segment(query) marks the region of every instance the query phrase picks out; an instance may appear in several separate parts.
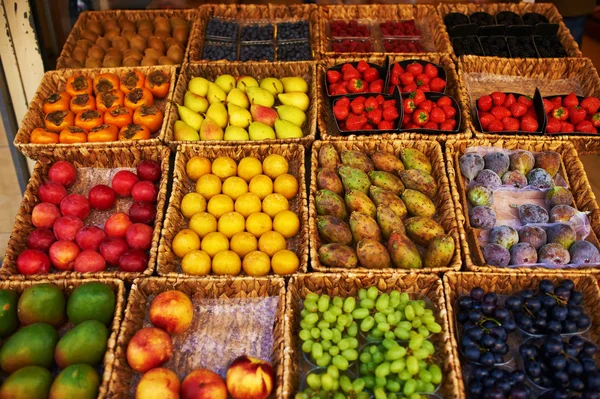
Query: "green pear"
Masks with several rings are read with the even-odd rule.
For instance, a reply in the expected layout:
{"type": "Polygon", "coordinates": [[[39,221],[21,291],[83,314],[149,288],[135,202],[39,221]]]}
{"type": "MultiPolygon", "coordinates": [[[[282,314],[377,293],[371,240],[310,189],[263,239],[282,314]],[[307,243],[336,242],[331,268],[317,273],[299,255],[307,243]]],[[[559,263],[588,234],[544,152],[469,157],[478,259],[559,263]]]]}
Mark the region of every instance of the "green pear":
{"type": "Polygon", "coordinates": [[[301,138],[304,136],[301,128],[295,124],[286,120],[281,119],[277,119],[274,124],[277,138],[280,139],[297,138],[301,138]]]}
{"type": "Polygon", "coordinates": [[[203,121],[203,117],[197,113],[186,107],[181,105],[177,105],[178,108],[179,118],[193,129],[195,130],[199,130],[201,125],[203,121]]]}
{"type": "Polygon", "coordinates": [[[299,92],[292,92],[288,93],[279,94],[278,97],[279,101],[284,105],[291,105],[296,107],[305,112],[309,106],[309,97],[305,93],[299,92]]]}
{"type": "Polygon", "coordinates": [[[274,109],[257,104],[252,104],[250,108],[250,112],[254,121],[261,122],[271,127],[273,127],[276,119],[278,118],[278,114],[274,109]]]}
{"type": "Polygon", "coordinates": [[[211,104],[206,112],[205,116],[211,119],[217,123],[221,128],[226,128],[228,121],[228,116],[226,106],[222,103],[219,102],[211,104]]]}
{"type": "Polygon", "coordinates": [[[199,96],[206,97],[208,90],[208,86],[209,82],[207,79],[200,77],[195,77],[190,80],[188,84],[188,90],[199,96]]]}
{"type": "Polygon", "coordinates": [[[180,120],[177,120],[174,125],[174,141],[199,141],[199,136],[198,131],[195,130],[188,125],[184,122],[180,120]]]}
{"type": "Polygon", "coordinates": [[[214,83],[218,85],[225,93],[229,93],[236,86],[236,82],[235,78],[231,75],[227,74],[223,74],[223,75],[218,76],[214,83]]]}
{"type": "Polygon", "coordinates": [[[281,79],[281,83],[283,84],[284,91],[285,93],[294,92],[300,92],[304,93],[308,92],[308,84],[303,78],[299,77],[286,77],[281,79]]]}
{"type": "Polygon", "coordinates": [[[224,135],[224,140],[229,141],[249,140],[249,138],[248,134],[246,130],[240,127],[230,125],[226,129],[224,135]]]}
{"type": "Polygon", "coordinates": [[[279,79],[275,78],[266,78],[260,81],[260,88],[262,88],[268,91],[274,96],[275,96],[280,93],[283,93],[283,85],[279,79]]]}
{"type": "Polygon", "coordinates": [[[238,88],[234,88],[228,94],[226,99],[228,103],[237,105],[243,108],[247,109],[250,105],[247,95],[242,90],[238,88]]]}
{"type": "Polygon", "coordinates": [[[207,95],[207,99],[210,104],[216,103],[219,102],[224,102],[226,99],[227,94],[226,94],[224,90],[216,84],[212,82],[209,82],[207,95]]]}
{"type": "Polygon", "coordinates": [[[251,113],[247,110],[234,104],[228,104],[227,111],[228,109],[229,123],[232,127],[233,126],[244,128],[248,127],[252,121],[251,113]]]}
{"type": "Polygon", "coordinates": [[[250,140],[263,140],[274,139],[276,138],[274,130],[269,126],[261,122],[252,122],[248,128],[250,140]]]}
{"type": "Polygon", "coordinates": [[[259,87],[259,83],[256,80],[256,79],[250,76],[242,76],[237,78],[237,86],[235,86],[245,92],[246,87],[259,87]]]}
{"type": "Polygon", "coordinates": [[[210,140],[223,140],[223,134],[224,136],[223,130],[215,121],[208,117],[207,116],[201,126],[200,133],[200,139],[205,141],[210,140]]]}
{"type": "Polygon", "coordinates": [[[302,128],[306,120],[306,115],[303,111],[296,107],[292,105],[284,105],[276,107],[279,118],[293,123],[302,128]]]}
{"type": "Polygon", "coordinates": [[[274,97],[271,93],[264,89],[257,87],[246,87],[246,94],[248,95],[251,104],[257,104],[262,105],[266,107],[272,107],[275,101],[274,97]]]}
{"type": "Polygon", "coordinates": [[[203,113],[207,110],[209,105],[207,99],[204,97],[197,95],[188,90],[184,96],[184,106],[185,106],[195,112],[199,113],[203,113]]]}

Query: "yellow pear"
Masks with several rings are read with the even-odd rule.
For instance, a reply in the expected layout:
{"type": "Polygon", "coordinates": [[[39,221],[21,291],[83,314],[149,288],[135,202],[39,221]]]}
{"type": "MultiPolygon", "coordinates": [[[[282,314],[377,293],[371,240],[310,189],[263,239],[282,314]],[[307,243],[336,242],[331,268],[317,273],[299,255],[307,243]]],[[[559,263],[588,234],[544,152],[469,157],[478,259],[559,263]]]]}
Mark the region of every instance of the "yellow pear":
{"type": "Polygon", "coordinates": [[[240,127],[230,125],[226,129],[224,135],[224,140],[230,141],[249,140],[249,138],[248,134],[246,130],[240,127]]]}
{"type": "Polygon", "coordinates": [[[262,105],[268,107],[272,107],[274,104],[274,97],[271,93],[264,89],[257,87],[246,87],[246,94],[248,95],[251,104],[257,104],[262,105]]]}
{"type": "Polygon", "coordinates": [[[195,141],[199,140],[199,135],[197,131],[192,128],[184,122],[179,120],[174,123],[174,141],[195,141]]]}
{"type": "Polygon", "coordinates": [[[228,94],[226,99],[228,103],[237,105],[243,108],[248,109],[250,105],[247,95],[241,89],[237,88],[233,88],[228,94]]]}
{"type": "Polygon", "coordinates": [[[206,117],[200,129],[200,140],[223,140],[223,134],[224,136],[223,130],[215,121],[208,117],[206,117]]]}
{"type": "Polygon", "coordinates": [[[266,124],[259,122],[254,122],[250,124],[248,131],[249,133],[250,140],[260,140],[275,139],[276,137],[274,130],[266,124]]]}
{"type": "Polygon", "coordinates": [[[178,108],[179,118],[193,129],[195,130],[199,130],[201,125],[203,121],[203,117],[197,113],[186,107],[181,105],[177,105],[178,108]]]}
{"type": "Polygon", "coordinates": [[[231,75],[227,74],[223,74],[223,75],[218,76],[214,83],[218,85],[225,93],[229,93],[236,86],[236,82],[235,78],[231,75]]]}
{"type": "Polygon", "coordinates": [[[283,93],[283,85],[279,79],[275,78],[266,78],[260,81],[260,87],[268,91],[274,96],[280,93],[283,93]]]}
{"type": "Polygon", "coordinates": [[[239,76],[237,80],[237,86],[235,86],[245,92],[246,87],[257,87],[260,85],[259,84],[256,80],[256,79],[250,76],[239,76]]]}
{"type": "Polygon", "coordinates": [[[277,138],[279,139],[296,138],[301,138],[304,136],[301,128],[295,124],[291,122],[281,119],[277,119],[274,124],[277,138]]]}
{"type": "Polygon", "coordinates": [[[223,89],[216,84],[212,82],[209,82],[208,86],[207,99],[210,104],[221,102],[225,101],[227,95],[223,89]]]}
{"type": "Polygon", "coordinates": [[[188,84],[188,90],[199,96],[205,97],[207,95],[209,82],[207,79],[200,77],[195,77],[190,80],[188,84]]]}
{"type": "Polygon", "coordinates": [[[223,103],[218,102],[211,104],[206,112],[205,116],[211,119],[215,122],[222,128],[226,128],[228,121],[227,110],[223,103]]]}
{"type": "Polygon", "coordinates": [[[283,86],[285,93],[294,92],[301,92],[305,93],[308,92],[308,84],[303,78],[299,77],[286,77],[281,79],[281,82],[283,86]]]}
{"type": "Polygon", "coordinates": [[[299,92],[292,92],[288,93],[279,94],[278,97],[279,101],[284,105],[290,105],[294,106],[298,108],[302,111],[306,111],[309,106],[309,97],[305,93],[299,92]]]}
{"type": "Polygon", "coordinates": [[[252,121],[252,117],[249,111],[245,109],[234,104],[228,104],[227,110],[229,118],[229,123],[231,126],[235,126],[239,127],[244,128],[248,127],[252,121]]]}
{"type": "Polygon", "coordinates": [[[209,104],[205,97],[197,95],[188,90],[184,96],[184,106],[185,106],[195,112],[200,113],[205,113],[208,108],[209,104]]]}
{"type": "Polygon", "coordinates": [[[300,127],[302,127],[306,120],[306,115],[303,111],[296,107],[292,105],[284,105],[276,107],[279,118],[293,123],[300,127]]]}

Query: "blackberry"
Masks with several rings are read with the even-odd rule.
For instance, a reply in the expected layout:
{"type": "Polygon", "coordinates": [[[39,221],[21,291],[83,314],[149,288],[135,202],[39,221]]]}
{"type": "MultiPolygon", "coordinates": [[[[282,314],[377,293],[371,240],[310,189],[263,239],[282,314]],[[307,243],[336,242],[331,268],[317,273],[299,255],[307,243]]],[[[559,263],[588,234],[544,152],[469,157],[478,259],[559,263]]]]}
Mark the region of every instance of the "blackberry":
{"type": "Polygon", "coordinates": [[[278,47],[277,56],[279,61],[297,61],[312,60],[311,50],[309,42],[300,42],[302,43],[280,44],[278,47]]]}
{"type": "Polygon", "coordinates": [[[245,26],[242,28],[240,37],[241,41],[259,41],[272,40],[274,36],[274,27],[270,24],[262,26],[255,24],[245,26]]]}
{"type": "Polygon", "coordinates": [[[206,29],[206,36],[210,36],[230,39],[234,41],[237,40],[238,30],[238,24],[235,22],[222,20],[218,18],[212,17],[208,22],[206,29]]]}
{"type": "Polygon", "coordinates": [[[532,37],[526,36],[522,37],[507,37],[507,42],[511,53],[514,58],[537,58],[537,53],[533,43],[532,37]]]}
{"type": "Polygon", "coordinates": [[[493,16],[491,14],[484,12],[476,12],[472,14],[471,13],[470,19],[471,23],[473,23],[479,26],[484,26],[495,25],[495,21],[493,16]]]}
{"type": "Polygon", "coordinates": [[[562,58],[567,57],[567,53],[562,44],[557,36],[535,36],[534,39],[535,43],[541,58],[562,58]]]}
{"type": "Polygon", "coordinates": [[[453,45],[455,52],[457,56],[466,55],[476,55],[483,56],[484,54],[482,49],[476,36],[469,36],[465,37],[458,37],[453,39],[453,45]]]}
{"type": "Polygon", "coordinates": [[[453,27],[457,25],[469,24],[469,19],[465,14],[459,13],[449,13],[444,17],[444,21],[445,25],[449,28],[453,27]]]}
{"type": "Polygon", "coordinates": [[[210,43],[205,43],[203,51],[203,59],[212,61],[219,60],[224,60],[235,61],[237,58],[237,46],[230,44],[232,43],[215,42],[210,43]]]}
{"type": "Polygon", "coordinates": [[[309,26],[308,21],[302,20],[304,21],[292,22],[285,22],[277,24],[277,40],[282,40],[309,39],[309,26]]]}
{"type": "Polygon", "coordinates": [[[530,25],[533,26],[539,23],[548,23],[548,19],[545,16],[538,13],[527,13],[525,14],[524,14],[522,19],[526,25],[530,25]]]}
{"type": "Polygon", "coordinates": [[[482,47],[486,56],[496,56],[501,57],[510,58],[510,54],[508,48],[505,38],[502,36],[480,36],[479,39],[482,47]]]}
{"type": "Polygon", "coordinates": [[[499,25],[504,25],[508,26],[513,25],[523,25],[523,21],[519,15],[513,12],[509,11],[503,11],[496,14],[496,20],[499,25]]]}
{"type": "Polygon", "coordinates": [[[265,60],[270,61],[274,61],[274,49],[272,45],[262,44],[258,44],[254,45],[245,45],[241,46],[240,51],[240,61],[260,61],[265,60]]]}

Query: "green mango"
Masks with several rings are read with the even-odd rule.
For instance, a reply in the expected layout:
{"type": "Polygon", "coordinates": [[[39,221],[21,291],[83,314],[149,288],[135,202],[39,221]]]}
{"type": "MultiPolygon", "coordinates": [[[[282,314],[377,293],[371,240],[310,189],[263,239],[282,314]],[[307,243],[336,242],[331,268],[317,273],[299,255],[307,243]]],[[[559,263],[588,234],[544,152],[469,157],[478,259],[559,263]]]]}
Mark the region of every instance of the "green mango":
{"type": "Polygon", "coordinates": [[[77,364],[69,366],[63,370],[59,374],[51,385],[48,399],[63,399],[67,398],[86,399],[94,399],[98,397],[98,391],[101,381],[100,377],[94,368],[86,364],[77,364]]]}
{"type": "Polygon", "coordinates": [[[338,173],[340,176],[345,189],[348,190],[357,190],[362,192],[367,193],[370,185],[370,181],[367,174],[363,171],[359,169],[351,167],[347,165],[342,165],[338,167],[338,173]]]}
{"type": "Polygon", "coordinates": [[[17,313],[18,294],[14,291],[8,290],[0,290],[0,338],[4,338],[7,337],[17,330],[19,323],[17,313]]]}
{"type": "Polygon", "coordinates": [[[102,360],[106,351],[109,331],[103,323],[95,320],[88,320],[79,324],[65,334],[60,340],[56,346],[55,353],[55,359],[58,366],[62,369],[74,364],[88,364],[93,366],[99,364],[102,360]]]}
{"type": "Polygon", "coordinates": [[[98,282],[92,282],[77,287],[71,294],[68,300],[67,307],[67,313],[69,320],[75,324],[79,324],[84,321],[91,320],[97,320],[106,325],[110,325],[113,319],[116,301],[115,294],[110,286],[106,284],[98,282]]]}
{"type": "Polygon", "coordinates": [[[49,368],[54,364],[54,350],[59,338],[59,336],[55,328],[46,323],[34,323],[21,329],[12,335],[4,344],[0,349],[0,368],[6,372],[11,373],[21,368],[28,366],[39,366],[49,368]]]}
{"type": "MultiPolygon", "coordinates": [[[[37,366],[28,366],[20,369],[11,374],[4,382],[0,388],[0,399],[47,399],[52,381],[52,375],[47,369],[37,366]]],[[[66,396],[62,398],[75,398],[66,396]]]]}
{"type": "Polygon", "coordinates": [[[63,325],[66,321],[66,315],[65,311],[66,303],[65,297],[61,289],[53,284],[38,284],[27,288],[20,296],[18,304],[18,316],[21,324],[26,325],[37,323],[47,323],[57,328],[63,325]]]}

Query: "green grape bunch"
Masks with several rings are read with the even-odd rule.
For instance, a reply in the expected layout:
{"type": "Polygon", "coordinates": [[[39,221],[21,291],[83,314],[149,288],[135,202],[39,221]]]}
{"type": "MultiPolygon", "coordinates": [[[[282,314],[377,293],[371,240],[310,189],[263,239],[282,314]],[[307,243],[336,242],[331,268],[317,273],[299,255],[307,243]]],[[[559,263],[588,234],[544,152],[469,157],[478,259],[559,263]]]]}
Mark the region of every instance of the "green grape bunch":
{"type": "Polygon", "coordinates": [[[371,395],[365,391],[365,381],[359,378],[352,380],[348,375],[340,374],[340,370],[335,365],[331,365],[322,373],[310,373],[306,378],[306,383],[309,387],[303,391],[296,394],[294,399],[369,399],[371,395]]]}

